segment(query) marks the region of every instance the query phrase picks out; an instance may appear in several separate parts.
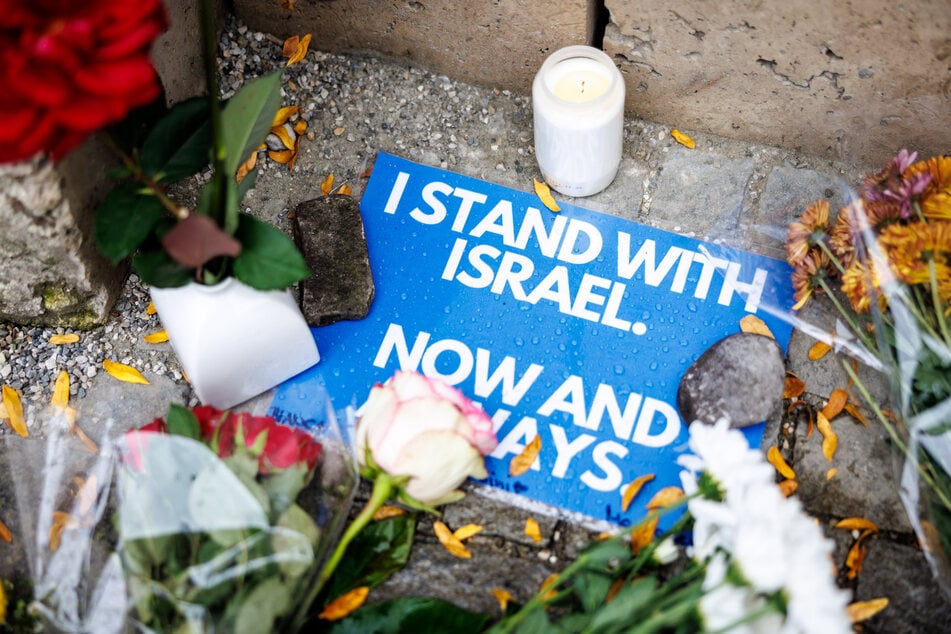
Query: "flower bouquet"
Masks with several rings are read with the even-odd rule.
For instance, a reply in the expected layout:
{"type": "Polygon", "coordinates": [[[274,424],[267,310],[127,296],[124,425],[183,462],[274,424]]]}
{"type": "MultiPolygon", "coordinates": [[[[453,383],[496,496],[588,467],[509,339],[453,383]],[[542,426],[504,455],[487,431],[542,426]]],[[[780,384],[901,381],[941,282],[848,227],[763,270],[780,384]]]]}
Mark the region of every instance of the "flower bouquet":
{"type": "Polygon", "coordinates": [[[329,548],[334,543],[352,492],[353,479],[339,483],[335,491],[307,486],[321,475],[325,446],[308,432],[277,423],[273,418],[221,411],[205,406],[189,409],[173,405],[166,417],[127,433],[122,443],[122,461],[118,477],[118,551],[136,621],[144,631],[239,632],[297,631],[318,591],[316,581],[329,548]]]}
{"type": "Polygon", "coordinates": [[[951,157],[942,156],[916,162],[917,154],[902,150],[886,167],[866,179],[859,194],[831,220],[828,201],[820,200],[809,205],[798,222],[790,224],[786,246],[799,308],[818,292],[830,298],[848,327],[839,329],[828,342],[875,368],[885,372],[890,384],[895,412],[882,408],[864,387],[850,364],[844,364],[865,401],[905,456],[901,493],[908,515],[945,590],[951,593],[951,577],[947,570],[947,555],[951,550],[951,334],[951,157]]]}
{"type": "Polygon", "coordinates": [[[713,426],[695,423],[690,426],[690,453],[680,456],[682,490],[674,487],[646,506],[653,509],[645,519],[624,533],[590,545],[522,607],[511,611],[488,632],[498,634],[550,631],[635,632],[639,634],[697,632],[836,634],[851,632],[847,593],[834,585],[831,556],[833,545],[815,521],[803,512],[797,498],[786,498],[775,483],[773,470],[757,449],[750,448],[745,436],[722,420],[713,426]],[[687,510],[670,529],[654,537],[658,516],[686,505],[687,510]],[[684,559],[677,556],[692,529],[693,543],[684,559]]]}

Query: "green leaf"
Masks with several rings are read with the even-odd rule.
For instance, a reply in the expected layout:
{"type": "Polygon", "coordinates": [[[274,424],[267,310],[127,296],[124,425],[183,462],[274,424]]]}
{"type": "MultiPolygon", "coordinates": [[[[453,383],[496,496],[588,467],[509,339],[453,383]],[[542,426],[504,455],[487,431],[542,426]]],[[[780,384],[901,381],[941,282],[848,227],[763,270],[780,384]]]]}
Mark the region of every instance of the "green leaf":
{"type": "Polygon", "coordinates": [[[252,150],[256,149],[267,135],[281,102],[281,70],[248,82],[231,98],[222,112],[222,129],[225,153],[224,166],[229,179],[233,179],[239,165],[246,160],[252,150]]]}
{"type": "Polygon", "coordinates": [[[314,548],[320,537],[320,530],[314,521],[300,506],[293,504],[281,516],[276,523],[276,527],[288,530],[275,530],[270,537],[272,547],[275,553],[283,555],[282,560],[277,563],[286,577],[300,577],[312,568],[314,561],[314,548]]]}
{"type": "Polygon", "coordinates": [[[197,97],[175,105],[155,126],[143,145],[140,156],[141,168],[151,177],[158,177],[165,182],[174,182],[198,172],[210,163],[210,152],[212,140],[207,101],[206,97],[197,97]]]}
{"type": "Polygon", "coordinates": [[[429,634],[474,634],[480,631],[489,619],[488,615],[470,612],[447,602],[436,599],[417,597],[393,599],[361,608],[346,618],[336,622],[329,630],[331,634],[398,634],[406,632],[425,632],[429,634]]]}
{"type": "Polygon", "coordinates": [[[333,599],[356,587],[363,586],[374,587],[405,566],[409,558],[415,531],[416,518],[414,514],[407,514],[388,518],[368,524],[352,541],[331,580],[331,584],[327,592],[327,598],[333,599]]]}
{"type": "Polygon", "coordinates": [[[169,434],[183,436],[195,440],[200,440],[200,428],[197,418],[193,412],[187,408],[179,404],[171,403],[165,419],[169,434]]]}
{"type": "Polygon", "coordinates": [[[238,608],[233,630],[235,634],[256,634],[273,631],[274,620],[285,613],[290,608],[290,598],[284,585],[278,577],[270,577],[258,584],[243,600],[238,608]]]}
{"type": "Polygon", "coordinates": [[[657,582],[653,577],[645,577],[630,584],[625,584],[610,603],[604,605],[598,609],[589,627],[593,631],[601,632],[626,631],[632,621],[638,621],[646,617],[658,599],[655,593],[657,582]],[[640,612],[646,608],[645,612],[640,612]]]}
{"type": "Polygon", "coordinates": [[[154,196],[141,194],[134,183],[129,182],[118,186],[109,193],[98,209],[94,222],[94,233],[99,250],[115,264],[134,252],[145,240],[162,217],[163,211],[160,203],[154,196]]]}
{"type": "MultiPolygon", "coordinates": [[[[270,474],[261,482],[271,501],[273,515],[280,515],[294,503],[298,495],[307,483],[307,478],[309,471],[306,464],[301,463],[293,465],[285,469],[270,474]]],[[[257,438],[266,437],[263,432],[257,438]]]]}
{"type": "Polygon", "coordinates": [[[145,284],[160,288],[172,288],[184,286],[192,280],[192,271],[174,262],[163,249],[159,247],[146,250],[140,250],[133,258],[132,263],[134,269],[145,284]]]}
{"type": "Polygon", "coordinates": [[[241,214],[238,229],[235,236],[242,245],[242,252],[234,262],[234,276],[247,285],[260,290],[282,290],[310,275],[307,265],[291,239],[278,229],[247,214],[241,214]]]}

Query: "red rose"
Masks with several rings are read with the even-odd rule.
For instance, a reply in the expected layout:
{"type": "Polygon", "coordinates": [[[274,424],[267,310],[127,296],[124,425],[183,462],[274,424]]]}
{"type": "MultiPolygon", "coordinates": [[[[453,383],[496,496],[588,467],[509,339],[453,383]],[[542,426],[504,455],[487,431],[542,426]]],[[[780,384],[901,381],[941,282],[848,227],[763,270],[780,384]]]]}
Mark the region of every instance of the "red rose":
{"type": "Polygon", "coordinates": [[[0,163],[23,160],[45,151],[57,160],[99,128],[122,119],[131,109],[149,103],[160,94],[161,89],[149,57],[152,42],[167,28],[167,18],[160,0],[91,0],[80,2],[73,0],[0,0],[0,113],[0,163]]]}

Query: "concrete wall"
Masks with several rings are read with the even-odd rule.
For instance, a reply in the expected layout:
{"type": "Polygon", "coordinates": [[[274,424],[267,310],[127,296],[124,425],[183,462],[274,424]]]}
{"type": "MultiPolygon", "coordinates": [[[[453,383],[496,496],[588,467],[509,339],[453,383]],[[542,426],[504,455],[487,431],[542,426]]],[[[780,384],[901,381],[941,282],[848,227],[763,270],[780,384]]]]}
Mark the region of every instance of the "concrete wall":
{"type": "Polygon", "coordinates": [[[313,33],[312,48],[331,51],[372,51],[400,58],[438,73],[476,83],[527,92],[535,72],[550,52],[567,45],[588,43],[588,0],[479,0],[472,2],[453,0],[296,0],[293,12],[282,8],[276,0],[234,0],[235,14],[251,28],[271,33],[283,39],[296,34],[313,33]]]}
{"type": "Polygon", "coordinates": [[[293,12],[280,7],[276,0],[233,0],[236,14],[251,27],[282,37],[313,32],[315,48],[337,51],[374,50],[465,81],[528,93],[532,77],[548,53],[565,45],[590,41],[602,3],[609,14],[602,47],[613,56],[627,79],[629,114],[676,127],[793,148],[873,167],[904,146],[930,154],[946,152],[951,145],[951,0],[845,0],[738,0],[727,2],[708,0],[604,0],[503,0],[467,2],[452,0],[296,0],[293,12]]]}
{"type": "Polygon", "coordinates": [[[865,165],[880,165],[900,147],[915,148],[928,155],[951,151],[951,3],[947,0],[856,0],[833,2],[822,0],[738,0],[726,3],[707,0],[648,1],[606,0],[611,17],[604,39],[604,50],[613,55],[628,80],[628,111],[648,120],[827,155],[865,165]]]}

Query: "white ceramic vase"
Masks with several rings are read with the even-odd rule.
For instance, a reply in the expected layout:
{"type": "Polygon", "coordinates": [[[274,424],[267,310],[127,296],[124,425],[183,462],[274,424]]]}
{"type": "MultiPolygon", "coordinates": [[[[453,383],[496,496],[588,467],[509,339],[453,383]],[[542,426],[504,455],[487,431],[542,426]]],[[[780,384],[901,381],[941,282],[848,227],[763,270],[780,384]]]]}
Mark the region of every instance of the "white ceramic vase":
{"type": "Polygon", "coordinates": [[[310,331],[290,291],[261,291],[250,287],[231,277],[216,285],[208,286],[191,283],[181,288],[150,288],[152,299],[177,356],[201,402],[222,409],[229,408],[256,396],[319,362],[319,353],[310,331]]]}

